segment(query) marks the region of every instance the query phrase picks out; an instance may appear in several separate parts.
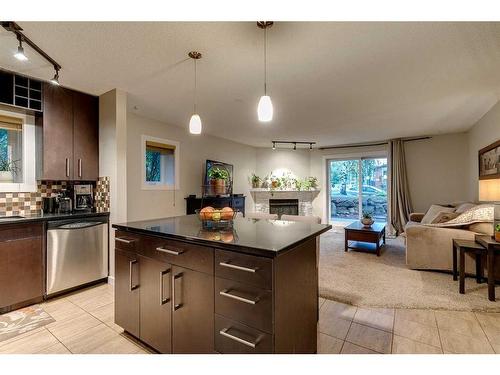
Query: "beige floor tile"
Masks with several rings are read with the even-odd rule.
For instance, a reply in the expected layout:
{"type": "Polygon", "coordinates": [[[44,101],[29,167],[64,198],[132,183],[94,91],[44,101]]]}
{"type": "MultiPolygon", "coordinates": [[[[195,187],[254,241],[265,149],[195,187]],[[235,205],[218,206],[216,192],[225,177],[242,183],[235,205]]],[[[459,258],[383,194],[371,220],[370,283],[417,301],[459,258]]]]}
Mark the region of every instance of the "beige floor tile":
{"type": "Polygon", "coordinates": [[[12,342],[23,338],[34,334],[46,329],[44,327],[40,327],[35,329],[21,334],[8,339],[0,342],[0,347],[1,347],[8,344],[12,342]]]}
{"type": "Polygon", "coordinates": [[[377,329],[356,323],[353,322],[349,330],[346,340],[347,341],[352,343],[375,351],[381,353],[390,353],[391,351],[392,334],[388,332],[377,329]]]}
{"type": "Polygon", "coordinates": [[[356,313],[357,307],[350,305],[330,300],[326,300],[324,304],[323,303],[323,308],[324,312],[334,316],[337,318],[345,319],[351,321],[356,313]]]}
{"type": "Polygon", "coordinates": [[[395,320],[400,319],[414,322],[434,327],[438,327],[437,326],[434,310],[409,309],[395,309],[395,320]]]}
{"type": "Polygon", "coordinates": [[[84,354],[92,351],[110,341],[118,336],[118,334],[103,323],[66,338],[60,341],[73,353],[78,354],[84,354]]]}
{"type": "Polygon", "coordinates": [[[482,354],[493,353],[493,350],[485,336],[481,339],[473,338],[469,336],[462,335],[453,331],[445,330],[439,330],[443,350],[448,351],[459,354],[482,354]]]}
{"type": "Polygon", "coordinates": [[[436,317],[439,330],[446,330],[458,333],[467,336],[479,339],[485,338],[485,335],[478,321],[472,312],[470,316],[465,312],[458,312],[445,311],[447,312],[435,311],[436,317]]]}
{"type": "Polygon", "coordinates": [[[121,327],[115,324],[114,319],[114,305],[112,302],[111,304],[105,305],[98,308],[89,312],[92,315],[98,319],[116,332],[121,333],[124,331],[121,327]]]}
{"type": "Polygon", "coordinates": [[[318,354],[339,354],[341,350],[344,341],[328,335],[319,332],[318,337],[318,354]]]}
{"type": "Polygon", "coordinates": [[[72,336],[76,335],[100,324],[102,324],[98,319],[87,313],[76,318],[53,323],[47,326],[47,329],[53,334],[61,341],[63,342],[72,336]]]}
{"type": "Polygon", "coordinates": [[[439,348],[442,346],[441,345],[439,337],[438,328],[427,325],[421,324],[416,322],[404,320],[397,315],[396,316],[394,327],[394,334],[419,342],[429,345],[432,345],[439,348]]]}
{"type": "Polygon", "coordinates": [[[342,340],[344,340],[351,324],[351,321],[343,319],[337,318],[336,315],[327,312],[326,313],[324,309],[320,312],[320,316],[318,326],[318,332],[324,333],[342,340]]]}
{"type": "Polygon", "coordinates": [[[75,304],[81,308],[87,311],[91,311],[114,302],[113,296],[109,293],[100,289],[99,291],[90,293],[81,294],[68,297],[68,300],[75,304]]]}
{"type": "Polygon", "coordinates": [[[341,351],[341,354],[380,354],[374,351],[345,341],[341,351]]]}
{"type": "Polygon", "coordinates": [[[47,329],[43,329],[38,332],[34,334],[18,339],[0,347],[0,353],[9,354],[33,354],[50,347],[59,342],[47,329]]]}
{"type": "Polygon", "coordinates": [[[71,352],[62,344],[58,342],[58,343],[55,344],[36,353],[37,354],[71,354],[71,352]]]}
{"type": "Polygon", "coordinates": [[[486,334],[491,344],[496,345],[500,345],[500,313],[476,313],[476,316],[479,321],[481,326],[486,334]]]}
{"type": "Polygon", "coordinates": [[[324,298],[320,297],[318,300],[318,308],[321,309],[323,305],[326,300],[324,298]]]}
{"type": "Polygon", "coordinates": [[[353,320],[354,322],[390,332],[393,330],[394,318],[392,314],[376,309],[358,308],[355,315],[353,320]]]}
{"type": "Polygon", "coordinates": [[[494,351],[496,354],[500,354],[500,344],[495,344],[491,343],[492,347],[493,347],[494,351]]]}
{"type": "Polygon", "coordinates": [[[59,299],[50,302],[42,306],[47,313],[53,317],[56,321],[47,326],[53,325],[52,326],[63,321],[73,319],[84,316],[86,314],[85,311],[68,300],[64,299],[59,299]]]}
{"type": "Polygon", "coordinates": [[[394,335],[393,341],[392,352],[394,354],[442,354],[441,348],[434,346],[411,340],[405,337],[394,335]]]}
{"type": "Polygon", "coordinates": [[[149,354],[139,346],[119,335],[107,341],[88,352],[88,354],[149,354]]]}

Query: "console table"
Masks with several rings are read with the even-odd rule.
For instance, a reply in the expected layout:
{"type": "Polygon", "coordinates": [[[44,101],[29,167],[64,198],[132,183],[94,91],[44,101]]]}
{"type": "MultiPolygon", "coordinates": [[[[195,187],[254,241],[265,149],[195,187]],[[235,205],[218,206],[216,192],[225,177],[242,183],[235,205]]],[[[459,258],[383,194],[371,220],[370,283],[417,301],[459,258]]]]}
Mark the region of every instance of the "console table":
{"type": "Polygon", "coordinates": [[[221,197],[217,196],[211,197],[204,197],[204,198],[193,196],[189,196],[185,198],[186,202],[186,215],[195,214],[195,209],[199,209],[207,206],[211,206],[215,208],[220,208],[230,206],[235,209],[241,212],[245,216],[245,196],[239,195],[234,195],[230,196],[221,197]],[[202,206],[202,200],[203,202],[203,207],[202,206]]]}

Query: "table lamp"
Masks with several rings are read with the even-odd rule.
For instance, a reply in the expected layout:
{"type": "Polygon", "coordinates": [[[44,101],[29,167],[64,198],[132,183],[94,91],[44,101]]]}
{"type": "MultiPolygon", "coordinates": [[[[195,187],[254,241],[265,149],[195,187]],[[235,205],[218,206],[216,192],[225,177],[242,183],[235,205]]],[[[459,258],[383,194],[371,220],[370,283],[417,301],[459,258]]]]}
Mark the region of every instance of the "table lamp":
{"type": "Polygon", "coordinates": [[[493,238],[500,242],[500,204],[500,179],[486,179],[482,180],[479,180],[479,201],[490,202],[494,203],[494,228],[493,238]]]}

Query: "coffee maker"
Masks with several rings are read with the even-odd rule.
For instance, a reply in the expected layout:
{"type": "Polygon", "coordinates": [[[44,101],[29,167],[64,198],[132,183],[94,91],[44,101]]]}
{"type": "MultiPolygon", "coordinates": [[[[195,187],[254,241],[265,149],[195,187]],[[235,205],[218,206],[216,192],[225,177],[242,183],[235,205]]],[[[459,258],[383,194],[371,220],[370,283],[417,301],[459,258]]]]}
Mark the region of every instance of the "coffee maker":
{"type": "Polygon", "coordinates": [[[72,203],[71,199],[68,195],[68,191],[65,189],[61,189],[61,190],[56,199],[57,203],[57,212],[60,213],[71,213],[72,211],[72,203]]]}
{"type": "Polygon", "coordinates": [[[93,188],[91,184],[84,184],[80,185],[74,185],[74,210],[82,212],[90,212],[93,208],[93,188]]]}

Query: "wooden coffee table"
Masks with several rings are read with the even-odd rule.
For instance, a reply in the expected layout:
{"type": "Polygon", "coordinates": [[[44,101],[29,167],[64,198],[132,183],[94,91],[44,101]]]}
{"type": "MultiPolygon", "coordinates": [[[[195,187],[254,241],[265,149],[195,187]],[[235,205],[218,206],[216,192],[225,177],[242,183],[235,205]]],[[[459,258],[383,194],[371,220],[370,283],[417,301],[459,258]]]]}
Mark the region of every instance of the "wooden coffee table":
{"type": "Polygon", "coordinates": [[[375,223],[369,227],[365,227],[361,222],[357,221],[345,227],[345,251],[347,252],[349,248],[356,250],[375,251],[377,256],[380,256],[380,252],[381,246],[385,245],[386,241],[385,230],[385,223],[375,223]]]}

